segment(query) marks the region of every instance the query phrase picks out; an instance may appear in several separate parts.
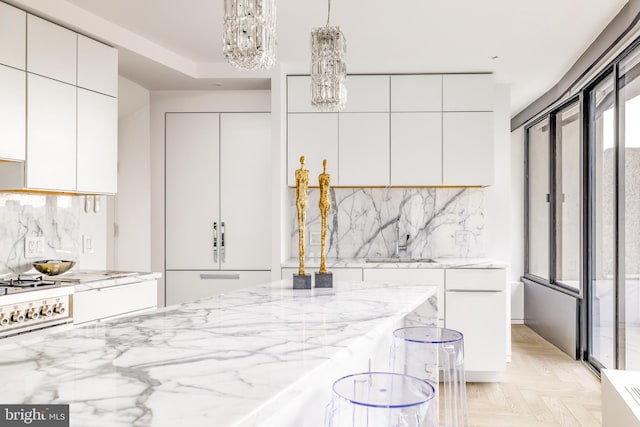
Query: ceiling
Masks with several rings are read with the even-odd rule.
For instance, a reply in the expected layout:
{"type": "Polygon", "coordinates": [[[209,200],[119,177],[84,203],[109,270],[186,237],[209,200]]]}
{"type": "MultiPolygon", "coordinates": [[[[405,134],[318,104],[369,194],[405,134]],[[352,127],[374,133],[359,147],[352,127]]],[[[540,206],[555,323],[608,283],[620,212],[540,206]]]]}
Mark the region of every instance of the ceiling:
{"type": "MultiPolygon", "coordinates": [[[[350,73],[481,72],[494,72],[498,81],[511,84],[512,114],[517,113],[556,83],[628,0],[481,0],[332,0],[331,23],[342,27],[347,40],[347,66],[350,73]]],[[[270,77],[279,71],[244,72],[235,70],[224,62],[221,52],[223,0],[8,0],[15,4],[118,47],[120,51],[120,71],[122,75],[152,90],[195,89],[256,89],[269,88],[270,77]]],[[[310,29],[326,23],[327,3],[323,0],[277,0],[278,57],[280,73],[308,73],[310,29]]]]}

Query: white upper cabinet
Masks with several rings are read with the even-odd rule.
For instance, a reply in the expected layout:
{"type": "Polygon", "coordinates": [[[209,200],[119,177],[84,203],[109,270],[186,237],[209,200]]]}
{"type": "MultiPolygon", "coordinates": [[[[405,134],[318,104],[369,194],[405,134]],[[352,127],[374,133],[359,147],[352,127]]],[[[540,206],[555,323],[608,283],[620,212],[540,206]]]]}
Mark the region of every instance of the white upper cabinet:
{"type": "Polygon", "coordinates": [[[77,65],[77,33],[33,15],[29,14],[27,18],[27,71],[75,85],[77,81],[76,75],[77,65]]]}
{"type": "Polygon", "coordinates": [[[346,79],[347,99],[344,112],[389,112],[389,75],[348,75],[346,79]]]}
{"type": "Polygon", "coordinates": [[[117,193],[117,99],[112,97],[78,88],[77,103],[77,192],[104,193],[112,194],[117,193]]]}
{"type": "Polygon", "coordinates": [[[32,189],[64,191],[76,191],[76,87],[40,76],[28,74],[27,130],[28,136],[26,169],[27,173],[26,187],[32,189]]]}
{"type": "Polygon", "coordinates": [[[25,146],[26,136],[25,132],[26,108],[26,72],[2,65],[0,65],[0,111],[0,159],[9,160],[25,160],[25,146]]]}
{"type": "Polygon", "coordinates": [[[442,75],[393,75],[391,78],[391,112],[412,112],[416,111],[429,112],[438,112],[442,111],[442,75]]]}
{"type": "Polygon", "coordinates": [[[306,113],[302,114],[288,114],[288,156],[287,181],[289,186],[295,186],[295,170],[300,168],[300,156],[305,156],[305,168],[310,171],[309,186],[318,186],[318,176],[322,171],[323,160],[327,160],[327,171],[332,177],[332,184],[337,186],[339,181],[338,170],[338,113],[306,113]]]}
{"type": "Polygon", "coordinates": [[[494,180],[494,135],[493,112],[444,112],[443,117],[443,186],[483,186],[492,185],[494,180]]]}
{"type": "Polygon", "coordinates": [[[287,76],[287,104],[289,113],[296,112],[317,112],[318,110],[311,106],[311,91],[310,76],[306,75],[307,76],[287,76]]]}
{"type": "Polygon", "coordinates": [[[442,112],[415,112],[413,113],[391,113],[391,186],[442,186],[442,112]]]}
{"type": "Polygon", "coordinates": [[[339,186],[389,186],[389,113],[346,113],[339,115],[339,186]]]}
{"type": "Polygon", "coordinates": [[[111,47],[91,39],[82,35],[78,35],[77,66],[77,86],[116,97],[117,95],[118,71],[118,51],[111,47]]]}
{"type": "Polygon", "coordinates": [[[494,99],[494,80],[492,74],[454,74],[443,76],[443,111],[493,111],[494,99]]]}
{"type": "Polygon", "coordinates": [[[23,70],[25,70],[26,62],[26,12],[4,3],[0,2],[0,64],[6,65],[23,70]]]}

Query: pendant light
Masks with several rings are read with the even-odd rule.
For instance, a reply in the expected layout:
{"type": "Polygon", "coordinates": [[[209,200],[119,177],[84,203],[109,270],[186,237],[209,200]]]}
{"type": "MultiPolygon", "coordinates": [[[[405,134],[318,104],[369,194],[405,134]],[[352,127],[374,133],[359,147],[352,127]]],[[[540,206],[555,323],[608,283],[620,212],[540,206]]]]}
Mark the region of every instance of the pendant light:
{"type": "Polygon", "coordinates": [[[345,61],[346,51],[346,40],[339,26],[330,26],[331,0],[328,0],[328,11],[327,22],[324,27],[314,28],[311,33],[311,102],[314,107],[324,111],[337,111],[345,108],[347,93],[345,85],[346,73],[346,65],[345,61]]]}
{"type": "Polygon", "coordinates": [[[263,69],[268,69],[275,63],[276,57],[276,9],[275,0],[224,0],[223,55],[228,62],[238,68],[246,70],[263,69]]]}

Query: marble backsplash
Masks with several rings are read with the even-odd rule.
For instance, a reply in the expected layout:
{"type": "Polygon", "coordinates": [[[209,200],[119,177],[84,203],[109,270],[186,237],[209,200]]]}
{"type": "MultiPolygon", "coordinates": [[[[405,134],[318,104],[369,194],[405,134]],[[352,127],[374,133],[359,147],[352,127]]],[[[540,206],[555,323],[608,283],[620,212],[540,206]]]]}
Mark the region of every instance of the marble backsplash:
{"type": "Polygon", "coordinates": [[[80,226],[81,198],[61,195],[51,195],[8,193],[0,192],[0,273],[20,273],[30,269],[32,261],[37,259],[25,258],[25,236],[44,236],[44,259],[64,259],[77,260],[80,252],[80,226]]]}
{"type": "MultiPolygon", "coordinates": [[[[483,189],[473,188],[331,188],[331,207],[327,236],[327,257],[347,258],[389,257],[394,255],[397,237],[396,220],[399,216],[400,241],[403,245],[408,234],[407,252],[400,255],[421,258],[439,258],[444,257],[467,258],[477,258],[485,256],[484,241],[484,228],[483,189]]],[[[307,213],[306,257],[318,257],[320,250],[320,235],[319,189],[310,189],[307,213]]],[[[291,236],[291,257],[298,257],[298,232],[295,199],[295,189],[289,189],[291,236]]]]}

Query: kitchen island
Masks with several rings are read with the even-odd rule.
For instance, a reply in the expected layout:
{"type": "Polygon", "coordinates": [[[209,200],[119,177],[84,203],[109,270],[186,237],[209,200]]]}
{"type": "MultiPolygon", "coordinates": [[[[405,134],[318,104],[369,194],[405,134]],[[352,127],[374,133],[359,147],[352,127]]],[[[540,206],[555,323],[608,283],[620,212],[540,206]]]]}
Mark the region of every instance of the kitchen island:
{"type": "Polygon", "coordinates": [[[383,367],[392,330],[412,320],[433,325],[437,317],[436,289],[432,286],[353,282],[337,282],[332,289],[293,290],[289,279],[158,310],[153,312],[56,333],[0,344],[3,357],[0,367],[5,403],[70,403],[71,425],[80,426],[254,426],[321,426],[332,382],[345,374],[383,367]]]}

